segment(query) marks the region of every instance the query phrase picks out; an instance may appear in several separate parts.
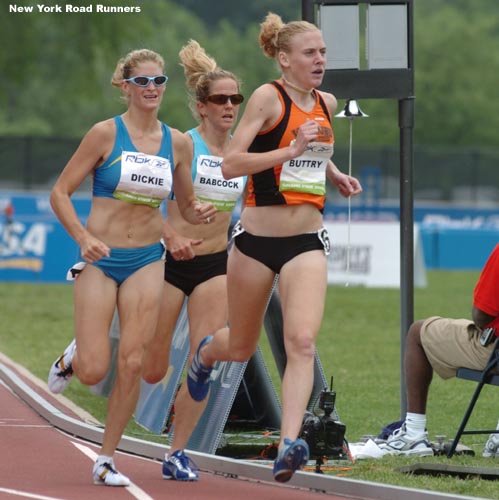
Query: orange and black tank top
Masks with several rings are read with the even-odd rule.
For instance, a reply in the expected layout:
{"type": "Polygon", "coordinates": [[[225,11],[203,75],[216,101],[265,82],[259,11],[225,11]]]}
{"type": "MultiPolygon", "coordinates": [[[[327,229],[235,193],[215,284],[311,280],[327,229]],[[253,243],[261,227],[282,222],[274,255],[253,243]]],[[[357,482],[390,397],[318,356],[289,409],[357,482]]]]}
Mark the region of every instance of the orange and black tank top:
{"type": "Polygon", "coordinates": [[[331,124],[331,119],[329,111],[323,99],[317,91],[313,91],[316,101],[314,108],[309,112],[304,111],[294,103],[281,85],[274,81],[269,83],[274,85],[277,90],[282,108],[281,116],[273,126],[257,135],[248,149],[249,152],[265,152],[288,146],[296,137],[298,128],[309,119],[317,121],[320,125],[320,132],[317,141],[309,143],[306,151],[298,157],[258,173],[254,174],[249,177],[246,206],[263,206],[287,204],[292,205],[307,203],[313,204],[320,210],[324,208],[325,198],[326,166],[333,153],[334,135],[331,124]]]}

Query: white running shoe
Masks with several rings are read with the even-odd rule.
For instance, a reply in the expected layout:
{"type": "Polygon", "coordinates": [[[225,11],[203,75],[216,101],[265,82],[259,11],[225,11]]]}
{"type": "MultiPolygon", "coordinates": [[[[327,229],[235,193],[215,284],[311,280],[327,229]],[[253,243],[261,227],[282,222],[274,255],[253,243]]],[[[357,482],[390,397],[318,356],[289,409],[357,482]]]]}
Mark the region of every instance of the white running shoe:
{"type": "Polygon", "coordinates": [[[62,355],[58,357],[52,365],[49,372],[48,379],[48,386],[51,392],[58,394],[62,393],[67,386],[72,376],[73,376],[72,361],[76,348],[76,342],[74,338],[73,340],[67,347],[62,355]]]}
{"type": "Polygon", "coordinates": [[[126,487],[130,485],[130,479],[116,470],[115,468],[113,459],[102,461],[98,459],[93,466],[93,480],[95,485],[116,486],[126,487]]]}
{"type": "Polygon", "coordinates": [[[494,433],[489,435],[489,437],[484,447],[482,454],[484,458],[499,458],[499,434],[494,433]]]}
{"type": "Polygon", "coordinates": [[[384,443],[378,444],[379,448],[393,455],[417,456],[421,457],[434,455],[433,449],[429,441],[427,432],[425,432],[419,437],[415,439],[407,435],[406,425],[404,424],[400,428],[393,432],[384,443]]]}

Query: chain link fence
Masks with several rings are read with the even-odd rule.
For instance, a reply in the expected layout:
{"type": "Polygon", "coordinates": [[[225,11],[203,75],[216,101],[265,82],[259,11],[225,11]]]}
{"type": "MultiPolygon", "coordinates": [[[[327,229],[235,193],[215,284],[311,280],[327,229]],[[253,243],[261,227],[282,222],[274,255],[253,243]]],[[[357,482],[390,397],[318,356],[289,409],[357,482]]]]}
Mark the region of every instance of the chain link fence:
{"type": "MultiPolygon", "coordinates": [[[[496,207],[499,203],[499,150],[484,149],[434,148],[414,146],[414,168],[413,182],[415,203],[426,202],[475,207],[496,207]]],[[[57,137],[0,137],[0,190],[21,190],[26,191],[49,190],[79,144],[80,140],[57,137]]],[[[366,147],[356,146],[352,153],[352,174],[360,179],[364,188],[364,195],[356,199],[353,203],[376,204],[383,202],[396,202],[399,198],[399,183],[400,153],[398,147],[366,147]]],[[[335,150],[334,161],[343,172],[348,171],[349,153],[348,148],[338,146],[335,150]]],[[[81,190],[90,190],[90,183],[83,185],[81,190]]],[[[340,201],[336,195],[335,200],[340,201]]]]}

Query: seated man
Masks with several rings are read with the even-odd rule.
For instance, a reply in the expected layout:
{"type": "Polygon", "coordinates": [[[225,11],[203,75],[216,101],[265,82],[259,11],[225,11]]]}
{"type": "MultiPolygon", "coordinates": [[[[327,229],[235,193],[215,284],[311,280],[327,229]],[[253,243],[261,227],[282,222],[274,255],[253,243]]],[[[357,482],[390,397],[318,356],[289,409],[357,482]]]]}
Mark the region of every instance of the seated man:
{"type": "MultiPolygon", "coordinates": [[[[432,317],[414,322],[410,327],[406,339],[405,362],[405,371],[407,402],[407,413],[403,426],[393,432],[380,447],[392,454],[427,456],[433,454],[426,429],[426,406],[429,389],[434,371],[443,379],[454,377],[459,367],[482,370],[488,361],[497,333],[499,336],[499,243],[489,257],[475,286],[472,313],[473,320],[432,317]]],[[[484,457],[499,457],[499,434],[491,434],[482,453],[484,457]]]]}

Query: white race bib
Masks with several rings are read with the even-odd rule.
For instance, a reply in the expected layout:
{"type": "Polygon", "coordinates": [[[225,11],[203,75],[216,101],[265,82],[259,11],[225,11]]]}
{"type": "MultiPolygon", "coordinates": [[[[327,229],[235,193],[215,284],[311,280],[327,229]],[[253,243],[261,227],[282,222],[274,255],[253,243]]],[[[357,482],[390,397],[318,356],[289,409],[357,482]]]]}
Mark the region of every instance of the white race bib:
{"type": "Polygon", "coordinates": [[[244,189],[245,181],[245,177],[240,177],[227,180],[223,176],[221,167],[223,158],[217,156],[207,155],[199,155],[197,159],[196,174],[194,181],[194,187],[195,193],[198,199],[203,202],[211,202],[220,211],[232,211],[236,204],[244,189]]]}
{"type": "Polygon", "coordinates": [[[304,153],[298,157],[283,163],[280,179],[279,191],[288,191],[308,193],[323,196],[326,192],[326,188],[325,184],[326,178],[326,169],[328,162],[334,151],[334,145],[320,142],[311,142],[304,153]]]}
{"type": "Polygon", "coordinates": [[[167,198],[171,191],[173,181],[172,176],[171,167],[169,159],[137,152],[123,151],[121,157],[121,173],[120,180],[113,195],[116,198],[131,203],[148,205],[155,208],[159,206],[163,200],[167,198]]]}

